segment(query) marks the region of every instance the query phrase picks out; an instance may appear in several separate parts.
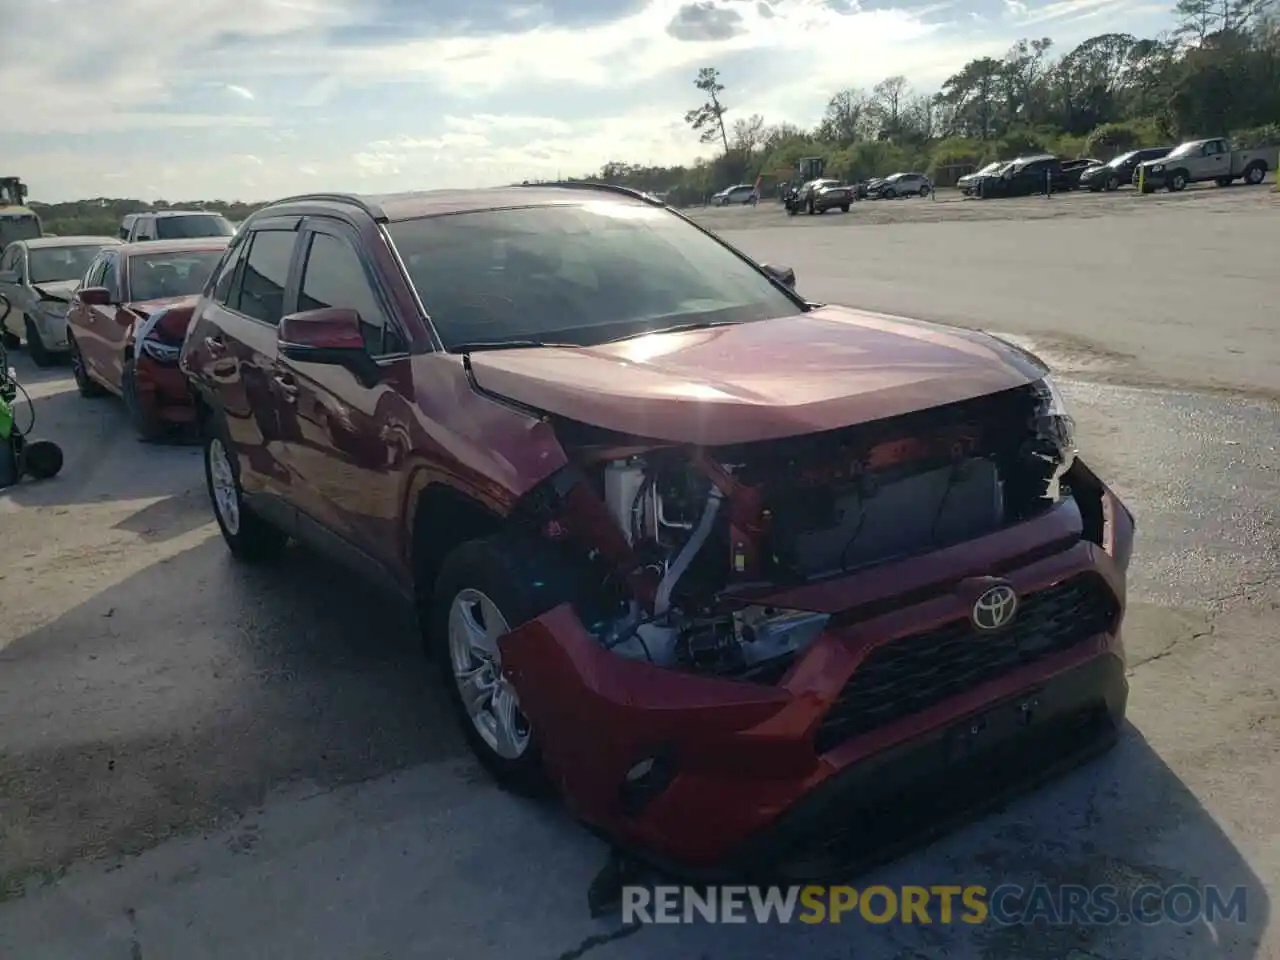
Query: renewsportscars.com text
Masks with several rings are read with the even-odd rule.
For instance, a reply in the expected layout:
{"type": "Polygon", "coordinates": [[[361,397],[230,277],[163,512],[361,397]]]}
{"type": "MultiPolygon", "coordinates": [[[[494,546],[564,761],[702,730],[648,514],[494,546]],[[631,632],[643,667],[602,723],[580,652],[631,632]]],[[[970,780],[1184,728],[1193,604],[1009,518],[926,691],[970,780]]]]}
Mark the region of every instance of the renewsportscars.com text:
{"type": "Polygon", "coordinates": [[[762,887],[758,886],[685,887],[679,886],[623,887],[622,919],[625,924],[670,923],[828,923],[1022,925],[1036,923],[1077,926],[1214,922],[1245,923],[1248,901],[1244,887],[1146,886],[1123,890],[1115,886],[1039,885],[1030,887],[1008,886],[956,885],[855,888],[851,886],[762,887]]]}

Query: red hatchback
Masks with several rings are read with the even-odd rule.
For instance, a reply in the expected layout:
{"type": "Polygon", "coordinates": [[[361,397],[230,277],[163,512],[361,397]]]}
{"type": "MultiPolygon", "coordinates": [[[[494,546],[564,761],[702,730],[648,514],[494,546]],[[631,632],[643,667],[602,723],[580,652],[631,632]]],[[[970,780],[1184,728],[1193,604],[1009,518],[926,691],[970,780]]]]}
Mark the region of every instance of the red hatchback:
{"type": "Polygon", "coordinates": [[[248,562],[277,556],[291,536],[323,550],[411,598],[474,752],[503,785],[528,792],[550,784],[580,818],[641,857],[690,876],[834,877],[899,841],[1077,763],[1115,742],[1128,699],[1120,634],[1134,519],[1074,452],[1071,421],[1041,361],[987,334],[806,301],[788,268],[762,266],[659,202],[631,191],[582,184],[364,197],[323,195],[278,201],[247,219],[199,301],[181,355],[197,399],[212,510],[232,554],[248,562]]]}
{"type": "Polygon", "coordinates": [[[111,392],[123,398],[139,436],[146,440],[158,439],[172,426],[193,422],[195,413],[185,379],[176,362],[196,298],[227,246],[227,237],[208,237],[191,240],[161,241],[115,246],[104,249],[88,268],[68,312],[68,342],[75,379],[81,395],[89,397],[111,392]]]}

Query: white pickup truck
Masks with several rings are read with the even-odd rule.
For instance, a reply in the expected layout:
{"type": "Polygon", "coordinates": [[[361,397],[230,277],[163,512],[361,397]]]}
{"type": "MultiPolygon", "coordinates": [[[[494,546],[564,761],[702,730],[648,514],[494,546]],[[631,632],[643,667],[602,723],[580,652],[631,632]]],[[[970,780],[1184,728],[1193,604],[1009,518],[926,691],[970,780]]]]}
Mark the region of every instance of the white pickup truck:
{"type": "Polygon", "coordinates": [[[1276,169],[1280,147],[1275,145],[1246,150],[1235,150],[1225,137],[1184,142],[1162,158],[1141,163],[1134,176],[1134,182],[1142,184],[1143,192],[1152,192],[1162,187],[1172,192],[1183,190],[1188,183],[1213,181],[1220,186],[1227,186],[1239,178],[1252,185],[1262,184],[1268,171],[1276,169]]]}

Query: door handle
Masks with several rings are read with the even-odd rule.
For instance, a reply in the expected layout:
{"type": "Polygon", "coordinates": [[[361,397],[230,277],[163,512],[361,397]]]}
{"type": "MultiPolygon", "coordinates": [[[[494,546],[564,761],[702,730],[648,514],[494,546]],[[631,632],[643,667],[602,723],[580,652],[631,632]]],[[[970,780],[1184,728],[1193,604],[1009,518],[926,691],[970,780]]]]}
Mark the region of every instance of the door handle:
{"type": "Polygon", "coordinates": [[[298,394],[298,387],[296,381],[292,375],[287,373],[276,373],[273,378],[274,383],[287,402],[295,402],[298,394]]]}

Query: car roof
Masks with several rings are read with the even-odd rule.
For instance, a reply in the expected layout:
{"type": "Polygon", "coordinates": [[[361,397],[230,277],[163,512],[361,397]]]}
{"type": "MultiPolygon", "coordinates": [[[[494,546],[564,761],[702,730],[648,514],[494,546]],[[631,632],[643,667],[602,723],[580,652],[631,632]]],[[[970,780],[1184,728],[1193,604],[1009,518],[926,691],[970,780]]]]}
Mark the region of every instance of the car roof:
{"type": "Polygon", "coordinates": [[[119,245],[122,256],[130,256],[138,254],[176,253],[186,251],[216,250],[224,248],[231,241],[232,237],[202,237],[146,241],[119,245]]]}
{"type": "Polygon", "coordinates": [[[108,236],[83,236],[64,236],[33,238],[22,242],[30,249],[35,249],[55,247],[98,245],[119,245],[121,241],[117,238],[108,236]]]}
{"type": "Polygon", "coordinates": [[[179,216],[212,216],[223,217],[221,213],[214,211],[196,209],[186,210],[177,210],[171,209],[162,211],[150,211],[138,214],[138,216],[153,216],[157,218],[165,218],[179,216]]]}
{"type": "Polygon", "coordinates": [[[632,205],[663,206],[659,201],[645,199],[640,194],[619,187],[583,185],[517,185],[483,188],[419,191],[388,194],[313,194],[284,198],[262,208],[251,216],[255,219],[279,215],[289,208],[300,207],[361,208],[375,220],[390,222],[461,213],[542,206],[567,205],[606,201],[632,205]]]}

